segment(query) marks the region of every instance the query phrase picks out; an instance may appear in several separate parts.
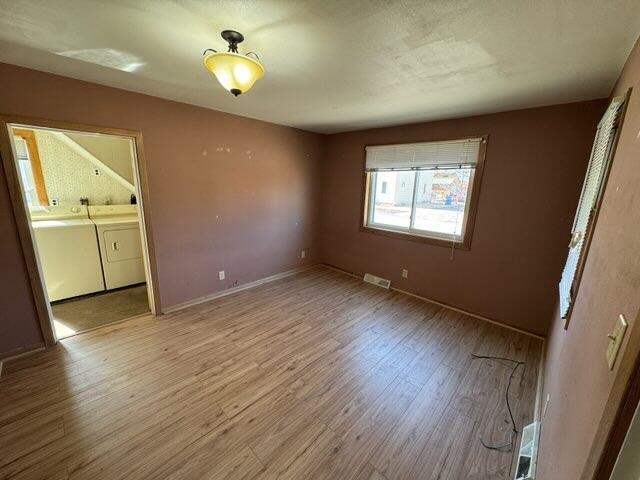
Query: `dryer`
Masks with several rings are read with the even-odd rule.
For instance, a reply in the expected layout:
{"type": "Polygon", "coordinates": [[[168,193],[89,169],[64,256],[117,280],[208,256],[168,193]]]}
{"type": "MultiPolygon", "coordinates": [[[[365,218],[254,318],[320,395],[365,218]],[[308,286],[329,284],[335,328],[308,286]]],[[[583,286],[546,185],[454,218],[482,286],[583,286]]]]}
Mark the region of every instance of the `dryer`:
{"type": "Polygon", "coordinates": [[[48,295],[50,301],[60,300],[105,290],[95,227],[89,218],[86,205],[67,206],[30,207],[31,224],[34,232],[35,242],[48,295]]]}
{"type": "Polygon", "coordinates": [[[108,290],[146,282],[139,218],[137,205],[110,205],[108,206],[88,206],[89,216],[96,226],[99,247],[106,288],[108,290]]]}

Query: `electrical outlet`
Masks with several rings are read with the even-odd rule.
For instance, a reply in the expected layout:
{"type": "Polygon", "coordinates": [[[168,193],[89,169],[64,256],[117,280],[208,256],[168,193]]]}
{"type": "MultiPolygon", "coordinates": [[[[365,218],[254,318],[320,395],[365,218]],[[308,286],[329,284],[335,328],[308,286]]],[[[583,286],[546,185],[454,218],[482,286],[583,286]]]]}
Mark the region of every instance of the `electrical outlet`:
{"type": "Polygon", "coordinates": [[[221,281],[225,279],[225,271],[219,271],[219,280],[221,280],[221,281]]]}
{"type": "Polygon", "coordinates": [[[403,268],[401,273],[403,278],[408,278],[408,270],[403,268]]]}
{"type": "Polygon", "coordinates": [[[304,250],[302,250],[300,254],[300,258],[303,259],[306,257],[306,251],[304,250]]]}
{"type": "Polygon", "coordinates": [[[609,339],[608,348],[607,346],[606,356],[609,368],[611,370],[613,369],[620,347],[624,339],[628,324],[623,314],[620,314],[617,319],[613,331],[607,335],[609,339]]]}
{"type": "Polygon", "coordinates": [[[50,202],[51,206],[58,206],[59,204],[59,200],[57,198],[54,198],[50,199],[50,202]]]}
{"type": "Polygon", "coordinates": [[[98,168],[94,168],[93,171],[95,176],[100,176],[101,174],[100,170],[98,168]]]}

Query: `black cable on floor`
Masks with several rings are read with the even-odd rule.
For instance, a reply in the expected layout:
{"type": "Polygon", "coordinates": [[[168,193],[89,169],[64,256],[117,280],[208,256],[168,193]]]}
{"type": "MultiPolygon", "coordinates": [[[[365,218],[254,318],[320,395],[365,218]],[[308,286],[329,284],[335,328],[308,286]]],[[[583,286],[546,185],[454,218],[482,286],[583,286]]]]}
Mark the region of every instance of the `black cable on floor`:
{"type": "Polygon", "coordinates": [[[510,451],[513,446],[514,435],[519,434],[510,404],[509,393],[513,378],[519,366],[526,363],[519,361],[504,357],[478,355],[471,353],[472,357],[480,359],[488,359],[508,361],[514,363],[515,365],[511,373],[505,394],[507,408],[512,424],[512,430],[509,434],[509,441],[498,445],[487,444],[481,437],[480,441],[484,447],[491,450],[510,451]]]}

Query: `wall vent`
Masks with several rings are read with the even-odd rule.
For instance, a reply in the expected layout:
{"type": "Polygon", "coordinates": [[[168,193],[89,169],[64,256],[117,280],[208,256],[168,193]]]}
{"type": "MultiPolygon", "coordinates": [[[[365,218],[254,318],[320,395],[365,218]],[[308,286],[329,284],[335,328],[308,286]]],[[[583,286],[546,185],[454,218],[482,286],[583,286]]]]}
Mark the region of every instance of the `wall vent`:
{"type": "Polygon", "coordinates": [[[534,422],[523,428],[521,442],[517,467],[516,471],[515,480],[530,480],[535,478],[536,462],[538,446],[538,440],[539,422],[534,422]]]}
{"type": "Polygon", "coordinates": [[[364,281],[371,284],[382,287],[382,288],[389,289],[391,284],[390,280],[379,277],[376,276],[369,273],[365,273],[364,277],[364,281]]]}

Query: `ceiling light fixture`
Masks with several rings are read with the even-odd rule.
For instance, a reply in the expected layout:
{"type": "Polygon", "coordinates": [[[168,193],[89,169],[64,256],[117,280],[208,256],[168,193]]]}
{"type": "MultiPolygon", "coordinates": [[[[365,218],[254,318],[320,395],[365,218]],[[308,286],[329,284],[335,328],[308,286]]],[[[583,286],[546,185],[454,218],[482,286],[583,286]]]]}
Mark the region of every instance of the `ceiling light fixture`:
{"type": "Polygon", "coordinates": [[[264,75],[264,68],[259,61],[258,55],[251,51],[245,55],[239,54],[237,45],[243,41],[244,37],[241,33],[231,30],[225,30],[221,32],[222,38],[229,43],[228,52],[218,52],[213,49],[208,49],[203,52],[205,67],[214,74],[221,85],[236,97],[250,89],[256,81],[264,75]],[[252,54],[257,58],[255,59],[248,57],[252,54]]]}

